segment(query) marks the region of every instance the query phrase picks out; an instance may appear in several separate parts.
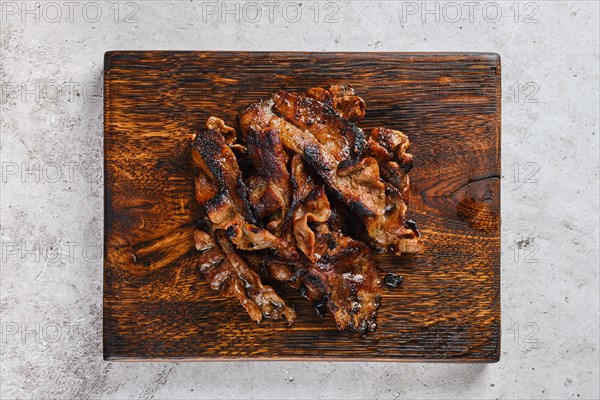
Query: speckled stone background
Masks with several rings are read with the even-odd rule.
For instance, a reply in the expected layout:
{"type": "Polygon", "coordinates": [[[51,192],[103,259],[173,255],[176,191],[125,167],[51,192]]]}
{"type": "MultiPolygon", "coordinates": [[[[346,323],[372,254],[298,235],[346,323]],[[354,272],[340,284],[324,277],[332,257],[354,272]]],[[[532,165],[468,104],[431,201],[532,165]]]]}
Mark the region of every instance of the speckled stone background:
{"type": "Polygon", "coordinates": [[[466,2],[378,1],[225,2],[201,1],[38,2],[1,0],[1,42],[1,305],[1,398],[214,398],[299,399],[511,398],[599,398],[599,191],[598,181],[599,159],[599,4],[595,1],[466,2]],[[489,365],[278,362],[147,363],[111,363],[102,361],[101,343],[102,293],[102,67],[104,51],[123,49],[357,51],[489,51],[501,54],[503,74],[502,282],[503,332],[501,362],[489,365]]]}

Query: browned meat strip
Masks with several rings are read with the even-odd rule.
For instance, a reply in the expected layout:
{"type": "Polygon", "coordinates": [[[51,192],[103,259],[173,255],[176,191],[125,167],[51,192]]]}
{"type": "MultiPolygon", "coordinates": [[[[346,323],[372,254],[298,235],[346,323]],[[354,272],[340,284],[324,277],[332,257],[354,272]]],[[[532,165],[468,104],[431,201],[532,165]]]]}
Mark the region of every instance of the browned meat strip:
{"type": "Polygon", "coordinates": [[[292,259],[298,256],[288,242],[275,236],[267,230],[255,225],[256,221],[247,203],[247,189],[242,177],[235,156],[230,148],[225,144],[222,135],[218,132],[210,129],[195,136],[193,144],[193,151],[194,161],[200,172],[196,182],[196,199],[205,209],[207,215],[215,230],[225,230],[233,242],[239,249],[248,250],[273,249],[288,258],[292,259]]]}
{"type": "Polygon", "coordinates": [[[386,212],[382,215],[372,216],[364,218],[366,229],[372,246],[381,251],[399,254],[404,253],[413,253],[422,251],[422,244],[417,230],[407,225],[406,220],[406,212],[409,199],[409,191],[410,182],[408,172],[413,168],[412,154],[407,153],[410,143],[408,137],[399,131],[385,128],[374,128],[369,139],[367,153],[378,160],[381,176],[386,183],[386,212]]]}
{"type": "MultiPolygon", "coordinates": [[[[384,184],[379,177],[379,169],[374,159],[366,157],[353,163],[340,161],[330,152],[327,146],[333,146],[333,139],[348,142],[338,133],[331,137],[328,145],[323,145],[311,131],[299,127],[273,113],[273,101],[263,101],[247,108],[240,113],[238,119],[243,137],[248,137],[250,132],[260,131],[268,128],[279,133],[281,142],[285,148],[299,154],[328,184],[348,206],[361,215],[374,215],[381,212],[385,204],[384,184]]],[[[336,125],[353,125],[343,121],[330,107],[324,111],[336,125]]],[[[315,113],[318,104],[324,105],[312,99],[304,98],[311,102],[315,113]]],[[[345,150],[338,151],[338,156],[351,151],[347,146],[345,150]]],[[[319,129],[323,133],[326,129],[319,129]]],[[[353,127],[348,129],[353,132],[353,127]]]]}
{"type": "Polygon", "coordinates": [[[314,284],[309,299],[318,304],[324,304],[333,315],[339,329],[349,329],[363,333],[374,330],[377,311],[380,304],[382,289],[369,248],[363,244],[329,228],[327,221],[331,214],[329,203],[322,185],[313,189],[300,208],[295,212],[294,229],[297,245],[314,264],[309,271],[310,278],[303,281],[308,282],[319,282],[319,286],[314,284]]]}
{"type": "Polygon", "coordinates": [[[362,156],[366,142],[365,136],[361,129],[352,123],[342,118],[334,109],[327,105],[304,95],[282,91],[273,94],[274,111],[286,120],[301,129],[309,131],[313,135],[329,154],[331,154],[342,168],[346,165],[355,163],[362,156]]]}
{"type": "Polygon", "coordinates": [[[301,94],[279,91],[266,100],[248,106],[238,114],[239,134],[219,118],[211,117],[207,122],[207,131],[196,136],[193,143],[195,163],[200,173],[196,179],[196,197],[205,212],[209,227],[207,232],[199,231],[195,234],[197,250],[201,252],[201,269],[211,286],[230,297],[237,297],[254,320],[284,316],[291,322],[295,315],[271,288],[261,283],[261,276],[286,283],[299,290],[321,312],[328,310],[334,317],[338,327],[364,333],[373,331],[382,291],[374,260],[368,247],[357,238],[379,251],[397,253],[421,251],[422,245],[415,224],[405,218],[409,195],[409,173],[413,157],[407,153],[410,140],[401,132],[384,128],[373,129],[368,139],[355,124],[364,117],[366,108],[363,100],[349,86],[335,85],[328,89],[312,88],[301,94]]]}
{"type": "Polygon", "coordinates": [[[398,190],[390,184],[386,184],[386,208],[384,214],[371,217],[365,217],[363,219],[370,242],[369,244],[380,252],[394,253],[398,255],[405,253],[414,253],[422,251],[420,239],[413,229],[406,225],[405,218],[407,207],[398,190]]]}
{"type": "Polygon", "coordinates": [[[317,264],[321,273],[327,277],[329,291],[328,298],[328,307],[333,314],[339,329],[350,329],[364,334],[375,330],[376,326],[375,322],[378,309],[380,305],[382,292],[381,285],[370,250],[362,243],[336,232],[329,232],[326,223],[317,227],[317,243],[336,243],[336,247],[329,246],[317,264]]]}
{"type": "Polygon", "coordinates": [[[268,129],[256,130],[250,129],[245,138],[248,151],[248,155],[257,173],[251,177],[260,182],[258,192],[251,196],[251,202],[260,218],[268,220],[264,223],[270,231],[281,237],[285,217],[289,209],[292,195],[290,185],[290,176],[287,169],[288,159],[280,140],[278,132],[268,129]]]}
{"type": "Polygon", "coordinates": [[[370,148],[371,151],[378,151],[374,148],[384,149],[390,157],[388,158],[379,160],[382,178],[397,188],[401,193],[406,204],[408,204],[409,182],[408,174],[413,166],[413,156],[406,152],[410,146],[410,142],[407,136],[400,131],[383,128],[374,128],[371,133],[371,138],[368,143],[373,144],[370,148]]]}
{"type": "Polygon", "coordinates": [[[364,158],[342,169],[334,156],[327,152],[326,148],[320,144],[310,132],[303,130],[279,117],[275,116],[270,120],[270,127],[277,130],[281,136],[282,142],[286,148],[298,154],[313,168],[350,208],[361,215],[374,215],[381,212],[385,203],[384,185],[379,176],[379,169],[375,160],[369,157],[364,158]]]}
{"type": "Polygon", "coordinates": [[[409,175],[402,168],[397,162],[391,161],[387,161],[389,162],[380,163],[380,174],[383,180],[387,182],[393,186],[399,191],[404,202],[408,205],[410,197],[410,184],[409,175]]]}
{"type": "MultiPolygon", "coordinates": [[[[235,210],[244,218],[253,223],[254,219],[246,200],[247,190],[242,178],[240,170],[235,156],[232,150],[227,146],[221,133],[216,130],[209,129],[196,135],[193,142],[193,158],[195,165],[199,168],[204,182],[212,187],[217,192],[221,192],[230,199],[235,210]]],[[[203,192],[206,188],[197,186],[196,188],[203,192]]]]}
{"type": "Polygon", "coordinates": [[[312,189],[303,201],[303,204],[295,211],[293,219],[293,228],[297,246],[305,255],[308,259],[315,263],[319,260],[322,254],[318,253],[317,248],[319,245],[316,240],[315,234],[310,226],[320,223],[325,223],[329,220],[331,213],[329,202],[321,186],[312,189]]]}
{"type": "Polygon", "coordinates": [[[272,287],[263,284],[258,276],[235,251],[226,234],[222,231],[217,231],[214,238],[204,231],[196,230],[194,235],[197,249],[201,252],[200,259],[200,268],[205,278],[213,290],[218,290],[226,297],[236,297],[248,313],[252,320],[259,322],[264,318],[277,320],[284,316],[290,325],[297,318],[294,310],[287,306],[283,300],[279,297],[272,287]]]}
{"type": "Polygon", "coordinates": [[[305,92],[307,96],[328,105],[332,106],[335,111],[343,118],[351,122],[356,123],[364,118],[366,110],[366,105],[363,99],[356,95],[353,88],[349,86],[339,85],[332,85],[328,90],[318,87],[309,89],[305,92]]]}

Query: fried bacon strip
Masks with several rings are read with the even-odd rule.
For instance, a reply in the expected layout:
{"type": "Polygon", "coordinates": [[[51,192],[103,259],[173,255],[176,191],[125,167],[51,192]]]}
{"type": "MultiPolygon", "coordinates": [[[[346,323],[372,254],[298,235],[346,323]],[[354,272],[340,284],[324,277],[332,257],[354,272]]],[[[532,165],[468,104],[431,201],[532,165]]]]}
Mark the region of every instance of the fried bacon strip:
{"type": "Polygon", "coordinates": [[[203,252],[200,263],[201,271],[213,289],[220,290],[226,297],[237,297],[255,322],[259,322],[264,318],[279,319],[283,314],[291,324],[296,315],[275,292],[270,286],[263,285],[259,277],[235,251],[232,242],[239,249],[250,250],[270,249],[292,259],[297,258],[297,254],[288,243],[254,224],[255,219],[247,202],[247,190],[242,178],[234,153],[225,143],[221,130],[209,129],[195,136],[193,143],[193,158],[199,173],[196,179],[196,199],[203,208],[211,225],[212,236],[205,232],[196,231],[195,236],[197,249],[203,252]]]}
{"type": "Polygon", "coordinates": [[[329,105],[343,118],[353,123],[357,123],[364,118],[366,110],[366,105],[363,99],[356,95],[354,89],[348,86],[340,85],[332,85],[328,90],[318,87],[309,89],[305,92],[307,96],[325,104],[329,105]]]}
{"type": "Polygon", "coordinates": [[[410,182],[408,174],[413,166],[413,158],[411,154],[407,153],[410,143],[408,137],[399,131],[385,128],[376,128],[371,131],[371,137],[368,143],[368,154],[373,154],[372,156],[377,159],[380,166],[380,171],[382,179],[391,184],[400,192],[405,203],[408,204],[409,200],[409,188],[410,182]]]}
{"type": "MultiPolygon", "coordinates": [[[[330,205],[323,187],[319,185],[311,185],[312,189],[294,214],[294,232],[297,247],[313,262],[308,277],[304,279],[304,288],[310,285],[312,290],[306,290],[305,296],[316,305],[324,305],[333,315],[339,330],[348,328],[352,330],[364,333],[375,330],[375,320],[381,297],[381,284],[377,274],[375,263],[367,246],[330,228],[328,224],[331,214],[330,205]]],[[[305,173],[302,167],[297,167],[294,175],[305,173]]],[[[304,180],[296,176],[296,180],[304,180]]]]}
{"type": "Polygon", "coordinates": [[[225,296],[238,298],[253,320],[259,322],[264,318],[295,320],[295,314],[271,287],[262,284],[260,276],[289,284],[310,300],[320,313],[328,310],[333,316],[339,329],[350,329],[364,334],[375,329],[382,291],[374,260],[368,247],[359,238],[377,251],[399,253],[421,251],[422,246],[415,224],[405,219],[409,195],[409,172],[412,167],[412,156],[408,153],[409,139],[401,132],[384,128],[373,129],[368,136],[355,124],[365,116],[366,104],[349,86],[337,85],[328,89],[312,88],[303,93],[278,91],[268,99],[248,106],[238,114],[239,133],[219,118],[211,117],[207,122],[207,130],[195,136],[193,143],[194,162],[199,172],[196,181],[196,198],[205,212],[209,230],[196,232],[196,247],[201,253],[201,270],[213,289],[221,291],[225,296]]]}
{"type": "Polygon", "coordinates": [[[193,160],[200,172],[196,180],[196,199],[205,209],[207,215],[215,230],[222,230],[226,231],[230,239],[239,249],[248,250],[272,249],[284,256],[293,259],[297,254],[286,241],[275,236],[266,229],[256,226],[256,220],[247,202],[247,188],[244,182],[234,152],[225,144],[222,134],[218,131],[209,129],[195,136],[193,144],[193,160]]]}
{"type": "MultiPolygon", "coordinates": [[[[405,216],[409,195],[408,172],[412,166],[412,156],[406,152],[409,145],[408,137],[398,131],[378,127],[372,131],[369,140],[365,143],[364,132],[342,117],[342,112],[335,111],[327,102],[333,104],[332,90],[310,89],[307,95],[279,91],[269,100],[252,105],[240,113],[239,122],[242,134],[268,129],[279,133],[283,146],[297,154],[318,173],[328,187],[362,219],[370,246],[381,252],[391,252],[397,254],[421,251],[422,247],[416,230],[406,226],[405,216]]],[[[333,93],[341,93],[342,89],[333,89],[333,93]]],[[[360,110],[360,105],[353,108],[360,110]]]]}
{"type": "Polygon", "coordinates": [[[277,294],[273,288],[262,283],[257,273],[252,270],[236,252],[230,240],[223,231],[217,231],[214,238],[206,232],[197,229],[194,234],[196,249],[201,252],[200,261],[200,270],[213,290],[218,290],[226,297],[236,297],[248,313],[251,319],[259,323],[265,318],[277,320],[284,316],[289,324],[293,323],[296,317],[294,310],[286,305],[284,301],[277,294]]]}
{"type": "Polygon", "coordinates": [[[339,164],[354,164],[362,155],[366,142],[364,132],[354,124],[340,116],[332,107],[304,95],[290,92],[278,91],[273,95],[274,111],[286,120],[301,129],[310,132],[318,141],[328,153],[332,155],[339,164]]]}
{"type": "Polygon", "coordinates": [[[264,129],[259,131],[253,130],[248,131],[245,137],[249,158],[256,169],[256,175],[251,176],[249,180],[250,196],[250,201],[257,215],[265,221],[265,227],[278,236],[282,237],[285,217],[289,210],[292,196],[290,185],[290,176],[287,169],[288,157],[284,150],[280,140],[278,132],[268,129],[264,129]]]}
{"type": "MultiPolygon", "coordinates": [[[[303,157],[304,161],[312,167],[343,200],[353,209],[362,215],[374,215],[382,212],[385,202],[384,185],[380,178],[377,162],[371,158],[358,159],[354,164],[348,162],[344,157],[361,149],[362,145],[353,145],[364,140],[363,132],[353,125],[347,128],[346,135],[352,135],[352,131],[360,131],[360,135],[363,139],[356,139],[347,140],[341,134],[337,135],[336,140],[345,142],[334,144],[323,144],[309,130],[301,128],[275,114],[273,110],[275,103],[271,101],[263,101],[242,111],[238,119],[244,137],[250,132],[270,129],[279,133],[281,141],[284,147],[303,157]]],[[[349,125],[340,121],[340,117],[329,107],[326,112],[337,125],[349,125]]],[[[326,129],[321,129],[322,139],[327,143],[334,143],[333,137],[327,142],[326,129]]],[[[313,104],[318,102],[311,100],[313,104]]]]}

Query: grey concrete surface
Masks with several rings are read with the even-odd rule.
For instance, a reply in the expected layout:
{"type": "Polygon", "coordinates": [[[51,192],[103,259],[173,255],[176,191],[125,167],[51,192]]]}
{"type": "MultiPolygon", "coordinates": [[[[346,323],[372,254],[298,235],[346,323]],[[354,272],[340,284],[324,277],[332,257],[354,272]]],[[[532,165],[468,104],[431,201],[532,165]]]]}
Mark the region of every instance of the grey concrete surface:
{"type": "Polygon", "coordinates": [[[595,1],[466,2],[376,1],[322,1],[278,2],[120,1],[26,2],[2,0],[1,41],[1,238],[2,242],[1,293],[1,398],[167,398],[350,399],[452,398],[492,399],[563,398],[599,399],[599,189],[598,185],[599,155],[599,4],[595,1]],[[102,269],[100,249],[102,245],[102,107],[100,87],[104,51],[121,49],[360,51],[491,51],[501,54],[503,74],[502,281],[503,333],[501,362],[490,365],[277,362],[183,363],[105,363],[101,357],[102,269]]]}

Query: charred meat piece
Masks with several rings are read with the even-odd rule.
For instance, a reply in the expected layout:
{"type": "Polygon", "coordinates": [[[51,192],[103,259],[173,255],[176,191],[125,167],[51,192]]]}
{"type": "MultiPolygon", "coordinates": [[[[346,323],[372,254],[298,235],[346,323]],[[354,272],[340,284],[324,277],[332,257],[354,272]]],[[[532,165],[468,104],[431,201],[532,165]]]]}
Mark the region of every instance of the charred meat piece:
{"type": "Polygon", "coordinates": [[[259,322],[264,318],[279,319],[282,314],[291,323],[295,318],[295,314],[275,292],[271,287],[262,284],[260,278],[243,260],[235,251],[231,242],[235,243],[238,248],[250,250],[261,249],[273,249],[293,258],[296,254],[289,244],[273,235],[268,231],[251,223],[256,221],[246,201],[247,192],[235,156],[230,148],[225,144],[223,134],[219,131],[210,129],[194,137],[193,148],[193,158],[199,173],[196,179],[196,199],[203,208],[210,223],[213,234],[198,230],[195,233],[196,249],[202,253],[200,257],[200,269],[211,288],[218,290],[227,297],[236,297],[254,321],[259,322]]]}
{"type": "Polygon", "coordinates": [[[410,182],[409,175],[402,170],[402,168],[397,162],[391,161],[380,164],[380,174],[383,180],[387,182],[397,189],[401,195],[402,199],[408,205],[410,197],[410,182]]]}
{"type": "Polygon", "coordinates": [[[274,112],[299,128],[310,132],[326,150],[330,154],[342,165],[355,163],[362,156],[366,142],[365,134],[358,126],[343,118],[331,107],[326,104],[303,95],[290,92],[280,91],[273,94],[274,112]]]}
{"type": "Polygon", "coordinates": [[[265,225],[272,232],[281,237],[285,217],[289,210],[292,194],[290,186],[290,177],[287,167],[289,157],[285,152],[279,136],[278,132],[268,129],[256,130],[250,129],[245,138],[249,157],[257,173],[251,177],[251,204],[259,217],[266,221],[265,225]]]}
{"type": "Polygon", "coordinates": [[[372,247],[382,252],[390,252],[398,254],[405,253],[414,253],[422,251],[422,244],[417,231],[409,228],[406,221],[406,212],[409,201],[410,185],[409,173],[413,166],[412,155],[406,152],[410,145],[409,138],[400,131],[384,128],[375,128],[371,132],[367,147],[367,153],[376,159],[379,164],[381,177],[386,183],[386,205],[384,215],[370,216],[363,219],[372,247]]]}
{"type": "Polygon", "coordinates": [[[312,167],[327,184],[348,206],[360,215],[374,215],[381,212],[385,203],[384,185],[379,176],[379,169],[375,160],[369,157],[358,160],[356,163],[348,165],[342,169],[336,159],[316,139],[310,132],[303,130],[281,118],[274,116],[269,125],[280,133],[282,142],[286,148],[300,155],[306,163],[312,167]]]}
{"type": "Polygon", "coordinates": [[[378,277],[375,263],[367,246],[336,231],[332,231],[327,223],[331,212],[323,186],[319,186],[311,191],[304,203],[295,213],[294,228],[298,248],[314,263],[309,272],[311,279],[304,279],[310,282],[320,282],[308,297],[317,305],[322,304],[332,313],[339,329],[350,329],[364,334],[375,329],[377,312],[381,299],[381,283],[378,277]]]}
{"type": "Polygon", "coordinates": [[[407,191],[408,184],[408,174],[413,167],[413,157],[407,151],[410,146],[410,142],[407,136],[400,131],[384,128],[376,128],[372,130],[369,144],[373,143],[373,149],[376,147],[375,144],[386,151],[390,158],[383,160],[378,159],[379,162],[388,165],[386,174],[390,177],[395,174],[397,176],[389,180],[384,177],[385,180],[391,183],[401,192],[407,191]]]}
{"type": "Polygon", "coordinates": [[[262,284],[261,278],[285,282],[311,301],[319,313],[331,312],[339,329],[348,329],[365,334],[374,330],[382,293],[381,283],[369,246],[379,251],[398,254],[422,251],[417,225],[406,219],[410,183],[408,174],[412,166],[408,137],[399,131],[383,128],[374,128],[368,136],[355,124],[365,116],[366,104],[349,86],[335,85],[327,89],[312,88],[303,93],[279,91],[267,99],[248,106],[238,114],[239,133],[219,118],[212,117],[206,122],[207,130],[195,136],[193,143],[193,157],[198,173],[196,180],[196,197],[205,215],[206,229],[195,231],[196,248],[200,253],[201,270],[212,288],[240,300],[253,320],[259,322],[264,318],[276,319],[285,316],[290,323],[296,315],[270,287],[262,284]]]}
{"type": "Polygon", "coordinates": [[[384,214],[363,218],[369,240],[369,244],[379,252],[392,253],[399,255],[403,253],[416,253],[421,252],[422,248],[421,242],[415,231],[406,225],[405,218],[407,207],[400,193],[395,187],[390,184],[386,184],[386,205],[384,214]]]}
{"type": "Polygon", "coordinates": [[[244,182],[234,153],[226,143],[220,131],[209,129],[196,135],[192,144],[193,148],[193,160],[195,165],[200,171],[201,179],[207,186],[196,186],[196,196],[201,205],[221,193],[230,199],[235,211],[251,222],[255,221],[247,202],[247,189],[244,182]]]}
{"type": "Polygon", "coordinates": [[[297,247],[311,262],[304,279],[305,295],[321,313],[326,309],[332,313],[339,329],[349,329],[364,333],[374,330],[377,310],[381,300],[381,289],[374,261],[368,248],[362,243],[354,240],[338,231],[331,229],[329,223],[332,213],[324,188],[311,179],[306,166],[296,155],[292,162],[292,174],[293,187],[298,189],[298,194],[294,200],[298,207],[294,208],[293,229],[297,247]]]}
{"type": "Polygon", "coordinates": [[[351,122],[356,123],[364,118],[366,110],[366,105],[363,99],[356,95],[352,87],[343,85],[332,85],[328,90],[318,87],[309,89],[306,91],[306,95],[322,103],[329,105],[343,118],[351,122]]]}
{"type": "Polygon", "coordinates": [[[318,243],[315,233],[311,227],[328,222],[331,215],[331,211],[328,200],[322,187],[317,187],[310,192],[301,205],[294,214],[293,225],[294,234],[296,241],[296,245],[312,263],[316,263],[321,257],[329,246],[323,243],[318,243]]]}
{"type": "Polygon", "coordinates": [[[382,289],[374,260],[368,247],[362,243],[336,232],[330,232],[326,223],[317,227],[317,239],[318,243],[329,242],[336,242],[336,247],[328,247],[317,263],[318,271],[326,277],[325,281],[328,282],[328,307],[334,316],[339,329],[348,329],[365,334],[375,330],[377,311],[380,305],[382,289]]]}
{"type": "Polygon", "coordinates": [[[293,259],[297,254],[288,242],[275,236],[266,229],[256,226],[256,220],[248,204],[247,197],[247,187],[243,181],[236,158],[233,152],[225,143],[222,135],[217,131],[210,129],[195,136],[193,144],[193,157],[195,165],[200,171],[196,181],[196,199],[205,210],[208,218],[213,225],[213,230],[225,230],[234,244],[240,249],[247,250],[273,249],[286,257],[293,259]]]}
{"type": "Polygon", "coordinates": [[[374,215],[381,212],[385,204],[384,185],[379,176],[379,169],[376,161],[370,157],[358,159],[363,149],[364,135],[358,127],[343,119],[330,107],[313,99],[292,93],[278,92],[273,96],[273,100],[265,101],[252,105],[241,112],[238,118],[243,137],[248,137],[255,131],[268,128],[278,133],[285,148],[301,156],[327,183],[349,207],[361,215],[374,215]],[[278,117],[273,110],[283,113],[286,118],[278,117]],[[310,112],[310,116],[302,114],[310,112]]]}
{"type": "Polygon", "coordinates": [[[388,286],[394,288],[398,287],[403,281],[404,280],[403,276],[394,274],[395,273],[387,273],[384,279],[384,283],[388,286]]]}
{"type": "Polygon", "coordinates": [[[412,156],[406,153],[409,143],[408,138],[399,131],[382,128],[375,128],[366,147],[367,156],[342,168],[335,155],[311,137],[317,138],[318,133],[324,138],[329,137],[333,141],[345,136],[341,133],[345,125],[341,124],[334,118],[325,118],[320,115],[328,115],[326,106],[321,108],[323,112],[319,114],[318,102],[313,100],[304,102],[293,96],[285,96],[279,92],[274,96],[274,110],[278,110],[278,94],[282,99],[280,109],[286,109],[285,121],[276,116],[271,119],[270,125],[279,131],[285,146],[298,153],[320,174],[328,185],[364,222],[369,244],[378,251],[396,253],[421,251],[420,239],[398,228],[404,226],[406,207],[409,197],[409,182],[407,173],[412,165],[412,156]],[[329,123],[307,123],[316,118],[329,123]],[[294,113],[290,104],[298,108],[294,113]],[[303,116],[306,112],[310,117],[303,116]],[[383,177],[387,183],[382,182],[383,177]]]}
{"type": "Polygon", "coordinates": [[[293,323],[296,317],[294,310],[286,305],[284,301],[277,294],[272,287],[262,284],[260,278],[244,261],[235,251],[233,246],[226,234],[222,231],[217,231],[214,238],[207,232],[196,230],[194,235],[197,249],[201,252],[200,261],[200,269],[212,289],[220,291],[225,297],[236,297],[253,320],[259,323],[265,318],[278,320],[285,316],[289,324],[293,323]]]}

